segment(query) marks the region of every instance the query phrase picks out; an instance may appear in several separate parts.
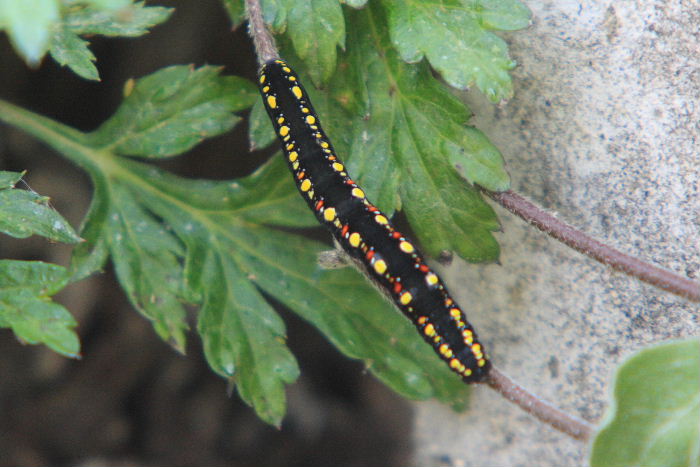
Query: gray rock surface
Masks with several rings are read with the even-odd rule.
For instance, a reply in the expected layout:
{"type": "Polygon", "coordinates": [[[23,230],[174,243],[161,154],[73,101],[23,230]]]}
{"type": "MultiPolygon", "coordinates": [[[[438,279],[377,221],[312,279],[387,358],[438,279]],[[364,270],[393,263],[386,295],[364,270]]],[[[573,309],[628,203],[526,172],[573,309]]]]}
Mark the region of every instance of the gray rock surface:
{"type": "MultiPolygon", "coordinates": [[[[493,107],[474,91],[466,98],[477,115],[473,123],[486,132],[504,154],[515,190],[601,241],[658,266],[698,279],[700,268],[700,12],[697,1],[526,2],[533,12],[533,27],[507,36],[513,57],[519,64],[513,74],[517,96],[505,105],[493,107]]],[[[700,307],[611,270],[565,247],[498,207],[505,233],[497,235],[502,246],[501,265],[476,266],[459,263],[444,271],[451,291],[465,307],[496,365],[525,386],[572,414],[597,422],[606,411],[614,370],[628,355],[652,343],[700,334],[700,307]]],[[[436,403],[417,403],[416,466],[571,466],[587,464],[588,447],[534,420],[486,387],[476,387],[471,410],[461,416],[436,403]]]]}

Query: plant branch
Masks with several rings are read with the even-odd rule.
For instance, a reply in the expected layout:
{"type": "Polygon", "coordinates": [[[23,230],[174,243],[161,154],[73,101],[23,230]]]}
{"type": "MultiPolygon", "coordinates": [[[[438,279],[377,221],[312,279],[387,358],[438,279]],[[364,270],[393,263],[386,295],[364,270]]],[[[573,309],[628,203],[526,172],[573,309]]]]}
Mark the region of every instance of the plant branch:
{"type": "Polygon", "coordinates": [[[249,33],[253,40],[256,53],[260,66],[271,59],[279,58],[279,54],[274,39],[265,26],[261,6],[259,0],[246,0],[245,5],[247,16],[249,20],[249,33]]]}
{"type": "MultiPolygon", "coordinates": [[[[585,440],[589,438],[592,432],[592,427],[588,423],[567,414],[539,398],[514,382],[496,368],[492,368],[490,374],[485,382],[490,387],[525,411],[531,414],[540,420],[569,435],[578,440],[585,440]]],[[[259,62],[262,63],[280,56],[270,33],[265,27],[259,0],[246,0],[246,9],[249,20],[249,34],[252,36],[259,62]]]]}
{"type": "Polygon", "coordinates": [[[598,261],[615,269],[661,289],[683,297],[695,302],[700,302],[700,283],[695,282],[674,273],[644,262],[634,257],[625,254],[588,236],[582,232],[556,218],[513,191],[493,192],[481,188],[485,194],[514,214],[551,236],[574,249],[598,261]]]}
{"type": "Polygon", "coordinates": [[[492,366],[488,376],[484,383],[523,410],[529,413],[541,421],[570,436],[575,439],[586,442],[591,436],[594,429],[592,425],[585,421],[562,411],[536,396],[515,382],[497,368],[492,366]]]}

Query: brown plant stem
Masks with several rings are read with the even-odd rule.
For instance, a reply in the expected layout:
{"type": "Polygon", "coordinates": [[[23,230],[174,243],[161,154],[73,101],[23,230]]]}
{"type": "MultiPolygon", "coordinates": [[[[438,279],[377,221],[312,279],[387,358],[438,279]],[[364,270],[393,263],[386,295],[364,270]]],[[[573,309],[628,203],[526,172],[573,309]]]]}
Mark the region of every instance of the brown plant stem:
{"type": "Polygon", "coordinates": [[[541,421],[570,436],[575,439],[585,441],[589,439],[594,429],[592,425],[583,420],[568,414],[541,399],[515,382],[495,367],[492,367],[487,378],[484,383],[523,410],[529,413],[541,421]]]}
{"type": "Polygon", "coordinates": [[[683,297],[694,302],[700,302],[700,284],[674,273],[652,265],[617,250],[594,239],[582,232],[556,218],[513,191],[493,192],[481,188],[485,194],[514,214],[551,236],[574,249],[614,269],[622,272],[661,289],[683,297]]]}

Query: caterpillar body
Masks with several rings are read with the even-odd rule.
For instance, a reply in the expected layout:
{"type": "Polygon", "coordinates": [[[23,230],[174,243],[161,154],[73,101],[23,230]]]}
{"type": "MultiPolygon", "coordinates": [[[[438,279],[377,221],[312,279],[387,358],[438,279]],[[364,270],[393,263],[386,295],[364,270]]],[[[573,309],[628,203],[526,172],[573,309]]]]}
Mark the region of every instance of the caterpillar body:
{"type": "Polygon", "coordinates": [[[335,239],[345,252],[364,268],[367,275],[390,297],[396,305],[413,323],[423,337],[454,372],[458,373],[466,382],[478,382],[488,374],[490,364],[476,335],[465,314],[450,296],[439,276],[430,269],[414,244],[394,228],[388,217],[369,201],[362,190],[348,174],[342,161],[338,158],[315,113],[309,98],[296,73],[283,60],[272,60],[265,63],[260,70],[258,83],[265,107],[281,142],[286,159],[300,193],[321,223],[331,231],[335,239]]]}

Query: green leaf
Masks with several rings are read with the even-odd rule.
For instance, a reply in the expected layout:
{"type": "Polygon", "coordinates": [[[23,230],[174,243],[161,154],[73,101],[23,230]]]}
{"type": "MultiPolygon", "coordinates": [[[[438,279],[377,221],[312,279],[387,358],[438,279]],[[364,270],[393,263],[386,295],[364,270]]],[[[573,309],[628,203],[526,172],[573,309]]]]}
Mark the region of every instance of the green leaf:
{"type": "Polygon", "coordinates": [[[604,428],[600,431],[593,444],[591,459],[591,466],[700,466],[700,342],[696,338],[651,347],[639,352],[624,363],[619,370],[616,378],[613,403],[604,428]]]}
{"type": "Polygon", "coordinates": [[[99,81],[99,74],[94,63],[97,60],[88,47],[89,43],[85,40],[81,39],[77,34],[64,27],[58,28],[53,36],[50,51],[52,56],[60,65],[69,67],[74,72],[85,79],[99,81]]]}
{"type": "MultiPolygon", "coordinates": [[[[121,156],[121,144],[102,145],[104,136],[84,135],[0,101],[0,118],[32,133],[84,168],[92,175],[96,195],[82,232],[86,242],[77,249],[72,277],[82,277],[92,269],[101,267],[109,253],[119,279],[135,306],[149,318],[162,336],[180,346],[179,335],[185,328],[181,303],[189,302],[199,306],[198,331],[204,344],[206,358],[214,371],[233,380],[241,396],[267,422],[278,425],[285,409],[284,386],[298,377],[298,365],[284,342],[284,325],[265,297],[273,297],[317,326],[346,354],[364,360],[372,372],[403,395],[418,398],[435,397],[462,409],[466,402],[467,388],[440,360],[405,318],[379,295],[361,275],[352,269],[328,271],[319,268],[316,257],[329,246],[312,240],[306,235],[277,229],[275,225],[296,226],[316,224],[285,170],[282,158],[276,158],[250,176],[240,180],[219,182],[183,179],[121,156]]],[[[143,114],[163,115],[166,122],[176,117],[167,111],[185,90],[172,91],[172,80],[163,80],[158,90],[145,86],[155,95],[168,95],[172,99],[146,99],[146,109],[130,115],[132,120],[143,114]]],[[[119,124],[109,128],[116,140],[122,139],[117,127],[131,136],[131,126],[119,124]]],[[[250,104],[249,94],[233,91],[240,109],[250,104]]],[[[166,133],[162,144],[172,147],[174,135],[166,133]]],[[[143,92],[141,79],[131,93],[143,92]]]]}
{"type": "Polygon", "coordinates": [[[172,8],[158,7],[147,7],[144,2],[129,3],[125,6],[113,5],[96,5],[96,8],[77,8],[69,11],[64,18],[62,26],[77,34],[103,35],[113,37],[121,36],[136,37],[148,33],[149,29],[167,20],[173,12],[172,8]]]}
{"type": "Polygon", "coordinates": [[[22,173],[6,172],[0,171],[0,232],[18,238],[26,238],[32,235],[40,235],[55,241],[70,243],[76,243],[81,240],[66,220],[49,205],[48,198],[31,191],[14,188],[14,184],[22,178],[22,173]]]}
{"type": "Polygon", "coordinates": [[[337,56],[337,47],[345,48],[345,25],[342,9],[338,0],[268,0],[263,2],[263,9],[265,21],[278,31],[282,31],[286,29],[293,44],[296,53],[308,66],[310,76],[315,83],[320,84],[327,81],[335,69],[337,56]]]}
{"type": "Polygon", "coordinates": [[[439,0],[428,2],[417,0],[398,1],[394,0],[383,0],[388,13],[390,33],[392,42],[404,60],[414,64],[425,57],[450,85],[462,89],[474,84],[494,102],[512,97],[513,89],[508,71],[516,65],[508,56],[506,42],[488,30],[503,25],[508,29],[527,24],[530,12],[517,2],[509,1],[507,5],[500,6],[494,1],[483,2],[479,1],[439,0]],[[508,10],[508,15],[504,17],[503,12],[508,10]]]}
{"type": "Polygon", "coordinates": [[[208,66],[197,69],[186,66],[173,66],[162,70],[138,81],[114,116],[90,136],[92,144],[108,151],[114,150],[120,154],[146,158],[163,158],[179,154],[188,150],[205,139],[228,131],[239,122],[240,118],[230,113],[249,107],[257,94],[251,83],[236,77],[217,78],[220,69],[208,66]]]}
{"type": "Polygon", "coordinates": [[[383,22],[381,10],[374,5],[364,10],[348,14],[349,32],[348,53],[341,64],[342,71],[331,82],[334,96],[311,94],[337,152],[345,159],[349,174],[358,180],[370,199],[389,214],[400,208],[404,210],[420,240],[430,255],[436,256],[445,250],[454,251],[469,261],[492,261],[498,258],[499,248],[491,232],[500,228],[495,214],[472,185],[462,179],[479,184],[492,190],[506,190],[510,184],[501,155],[479,130],[465,125],[471,116],[468,109],[441,84],[433,78],[426,64],[406,65],[391,48],[388,39],[377,26],[383,22]],[[345,70],[356,70],[357,76],[345,70]]]}
{"type": "Polygon", "coordinates": [[[80,348],[79,340],[73,329],[77,323],[65,308],[51,301],[50,297],[67,284],[67,274],[65,268],[55,265],[38,262],[7,260],[0,260],[0,327],[11,328],[19,340],[31,344],[43,343],[58,353],[70,357],[78,357],[80,348]]]}
{"type": "Polygon", "coordinates": [[[222,0],[231,21],[233,29],[237,28],[242,22],[246,20],[244,1],[240,0],[222,0]]]}
{"type": "Polygon", "coordinates": [[[49,48],[51,28],[60,20],[59,11],[60,5],[58,0],[0,0],[0,17],[16,50],[21,54],[30,65],[37,65],[49,48]]]}

